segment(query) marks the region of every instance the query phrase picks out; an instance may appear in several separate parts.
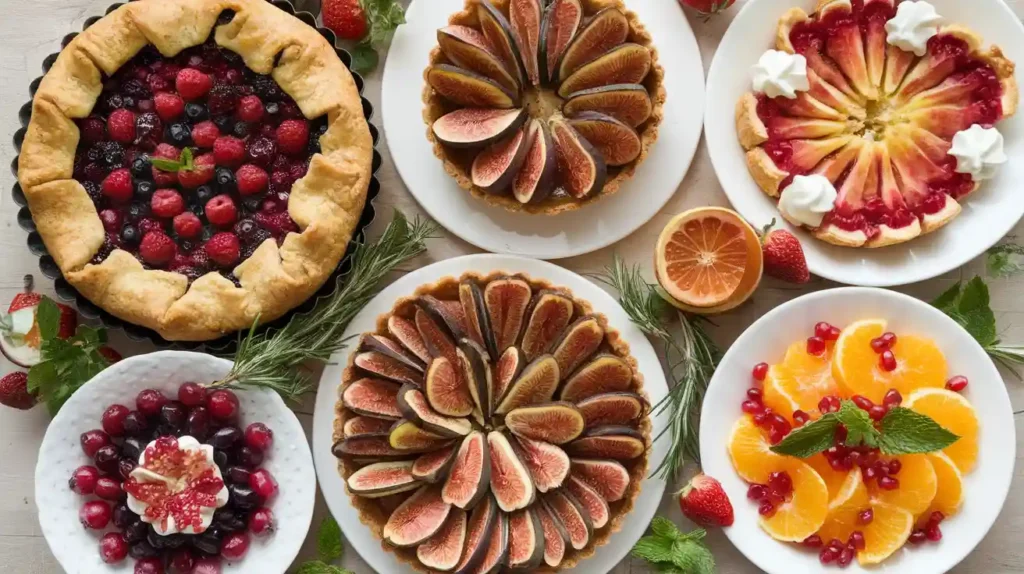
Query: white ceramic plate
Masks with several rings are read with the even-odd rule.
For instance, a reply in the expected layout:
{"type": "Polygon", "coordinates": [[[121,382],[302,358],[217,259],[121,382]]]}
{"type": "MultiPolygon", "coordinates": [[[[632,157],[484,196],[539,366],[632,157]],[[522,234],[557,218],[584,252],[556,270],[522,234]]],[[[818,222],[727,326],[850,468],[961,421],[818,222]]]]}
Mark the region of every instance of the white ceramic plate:
{"type": "MultiPolygon", "coordinates": [[[[708,148],[715,170],[732,205],[756,227],[765,225],[774,217],[802,238],[810,272],[843,283],[868,286],[892,286],[927,280],[960,266],[981,254],[1007,234],[1024,214],[1024,195],[1019,193],[1018,182],[1024,178],[1024,164],[1015,161],[1005,164],[996,178],[983,184],[980,190],[965,201],[962,213],[945,228],[907,243],[880,249],[854,249],[831,246],[785,223],[779,215],[774,201],[762,192],[749,174],[736,131],[734,113],[736,103],[743,93],[750,90],[750,68],[765,50],[773,48],[777,22],[787,9],[798,5],[809,12],[814,10],[816,0],[750,0],[735,18],[720,44],[708,75],[708,103],[705,120],[708,148]]],[[[1002,0],[929,0],[948,22],[962,23],[982,35],[985,43],[998,44],[1010,60],[1024,63],[1024,25],[1002,0]]],[[[1006,140],[1006,152],[1009,157],[1020,157],[1024,152],[1024,114],[1019,114],[997,125],[1006,140]]],[[[1024,78],[1018,71],[1018,83],[1024,78]]]]}
{"type": "Polygon", "coordinates": [[[974,339],[950,318],[924,302],[896,292],[869,288],[839,288],[805,295],[771,310],[746,330],[728,350],[713,377],[703,404],[699,443],[705,472],[720,479],[736,510],[736,524],[724,531],[733,544],[760,568],[772,574],[822,571],[816,553],[805,551],[794,545],[774,541],[759,528],[757,506],[746,499],[747,484],[735,473],[727,452],[727,441],[732,428],[741,413],[739,407],[749,386],[751,367],[760,361],[780,362],[789,343],[808,337],[819,320],[842,327],[856,320],[874,317],[885,318],[894,333],[921,333],[933,338],[948,360],[950,375],[961,374],[971,381],[964,395],[981,415],[978,467],[965,477],[965,499],[960,513],[942,523],[944,537],[941,543],[901,549],[877,568],[861,568],[855,561],[845,572],[891,572],[925,574],[946,572],[966,557],[987,533],[1002,509],[1013,475],[1016,447],[1013,415],[1007,391],[997,369],[974,339]]]}
{"type": "MultiPolygon", "coordinates": [[[[353,319],[343,338],[351,338],[375,329],[378,316],[389,312],[397,299],[411,295],[420,285],[472,271],[483,273],[495,271],[520,272],[571,289],[576,296],[591,302],[595,309],[605,314],[609,322],[629,345],[644,378],[644,387],[654,405],[669,392],[662,369],[654,350],[646,338],[629,320],[617,301],[597,286],[576,274],[552,264],[513,256],[471,255],[438,262],[406,275],[382,291],[353,319]]],[[[344,481],[339,473],[337,460],[331,453],[335,408],[342,376],[350,349],[334,355],[323,373],[318,391],[313,424],[313,450],[320,485],[329,508],[343,530],[345,537],[376,572],[394,574],[415,572],[409,566],[398,561],[393,554],[384,550],[382,544],[360,520],[358,513],[351,505],[344,481]]],[[[576,567],[598,574],[608,572],[624,558],[646,529],[656,512],[666,485],[662,479],[647,478],[644,482],[633,510],[622,523],[622,529],[594,554],[576,567]]],[[[665,457],[668,444],[659,440],[653,445],[648,468],[656,468],[665,457]]],[[[663,414],[653,419],[653,437],[668,425],[668,416],[663,414]]]]}
{"type": "Polygon", "coordinates": [[[665,74],[664,84],[668,95],[658,139],[634,177],[613,195],[577,211],[554,216],[514,213],[490,205],[460,188],[444,170],[425,135],[428,128],[422,118],[423,73],[429,62],[429,53],[436,45],[436,30],[446,25],[450,15],[463,9],[464,0],[414,0],[406,13],[407,23],[397,30],[386,57],[381,97],[384,127],[391,157],[410,192],[434,220],[465,241],[492,252],[523,255],[541,259],[557,259],[588,253],[623,239],[651,219],[675,193],[689,167],[699,142],[704,108],[703,66],[696,39],[679,5],[667,0],[625,0],[626,7],[636,12],[654,39],[665,74]]]}
{"type": "MultiPolygon", "coordinates": [[[[90,462],[79,446],[79,434],[101,427],[101,415],[110,404],[119,403],[134,409],[135,396],[143,389],[158,389],[169,397],[176,397],[179,384],[190,381],[211,382],[227,374],[233,364],[229,361],[194,352],[163,351],[126,359],[110,367],[85,385],[72,396],[49,425],[40,450],[35,476],[35,492],[41,529],[53,554],[68,574],[127,574],[133,571],[135,561],[129,558],[114,566],[103,563],[98,552],[101,533],[84,529],[78,520],[78,511],[87,499],[71,491],[67,484],[73,470],[90,462]]],[[[274,431],[274,443],[263,465],[279,483],[279,492],[269,505],[275,516],[277,531],[267,538],[254,538],[246,556],[238,562],[224,564],[224,573],[259,572],[283,572],[291,566],[303,543],[311,523],[316,489],[315,473],[307,439],[297,418],[276,393],[268,390],[235,391],[240,399],[242,428],[252,422],[264,422],[274,431]]]]}

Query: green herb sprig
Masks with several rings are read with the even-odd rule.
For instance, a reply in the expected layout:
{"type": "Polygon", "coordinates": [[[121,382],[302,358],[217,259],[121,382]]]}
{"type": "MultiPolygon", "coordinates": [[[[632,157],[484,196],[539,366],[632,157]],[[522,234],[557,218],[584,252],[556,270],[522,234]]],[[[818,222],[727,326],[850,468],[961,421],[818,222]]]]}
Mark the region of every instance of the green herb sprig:
{"type": "Polygon", "coordinates": [[[293,574],[354,574],[350,571],[330,564],[342,558],[344,549],[342,535],[339,525],[332,516],[328,515],[322,522],[318,532],[317,546],[319,559],[303,563],[295,570],[293,574]]]}
{"type": "Polygon", "coordinates": [[[977,276],[966,282],[958,282],[931,303],[948,315],[964,328],[982,347],[992,359],[1012,373],[1019,380],[1023,379],[1018,367],[1024,366],[1024,346],[1003,344],[998,334],[995,316],[990,305],[989,287],[981,277],[977,276]]]}
{"type": "Polygon", "coordinates": [[[367,73],[372,71],[379,65],[379,56],[376,48],[383,47],[397,27],[405,22],[405,15],[403,7],[395,0],[361,0],[368,26],[368,31],[365,37],[352,48],[352,69],[359,73],[367,73]]]}
{"type": "Polygon", "coordinates": [[[659,572],[670,574],[713,574],[715,570],[715,563],[713,555],[703,541],[707,532],[701,528],[684,534],[672,521],[660,516],[654,518],[650,526],[651,534],[643,537],[636,543],[631,552],[632,556],[645,560],[659,572]]]}
{"type": "Polygon", "coordinates": [[[161,158],[151,158],[150,162],[152,166],[160,170],[168,172],[191,171],[195,168],[194,162],[193,153],[190,147],[185,147],[181,152],[177,160],[161,158]]]}

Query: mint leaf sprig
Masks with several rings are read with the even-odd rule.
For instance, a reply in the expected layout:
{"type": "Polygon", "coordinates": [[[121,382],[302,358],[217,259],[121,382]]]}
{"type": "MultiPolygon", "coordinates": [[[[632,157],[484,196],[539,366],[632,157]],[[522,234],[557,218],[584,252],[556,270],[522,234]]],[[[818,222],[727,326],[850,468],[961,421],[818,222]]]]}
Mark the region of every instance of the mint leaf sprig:
{"type": "Polygon", "coordinates": [[[185,147],[181,152],[177,160],[162,158],[151,158],[150,162],[152,166],[160,170],[167,172],[192,171],[195,167],[194,162],[193,153],[190,147],[185,147]]]}
{"type": "Polygon", "coordinates": [[[365,37],[352,48],[352,69],[360,74],[372,72],[379,65],[379,56],[376,48],[383,47],[397,27],[405,22],[405,14],[402,5],[395,0],[361,0],[368,26],[368,31],[365,37]]]}
{"type": "Polygon", "coordinates": [[[824,451],[833,445],[837,429],[841,425],[847,429],[846,446],[866,446],[879,449],[883,454],[891,456],[934,452],[944,449],[956,442],[960,437],[944,428],[929,417],[903,407],[895,407],[889,410],[880,423],[880,428],[876,428],[867,412],[856,406],[851,400],[842,401],[840,411],[825,414],[817,420],[795,429],[779,443],[770,448],[774,453],[802,458],[807,458],[824,451]]]}
{"type": "Polygon", "coordinates": [[[1012,243],[1007,243],[991,247],[987,253],[987,271],[990,276],[1001,278],[1008,278],[1024,271],[1024,246],[1012,243]]]}
{"type": "Polygon", "coordinates": [[[684,534],[672,521],[660,516],[654,518],[650,527],[652,534],[641,538],[635,545],[631,552],[632,556],[645,560],[659,572],[670,574],[713,574],[715,570],[715,562],[712,553],[703,541],[707,532],[701,528],[684,534]]]}
{"type": "Polygon", "coordinates": [[[1004,367],[1019,380],[1023,380],[1019,367],[1024,366],[1024,345],[1006,345],[999,339],[995,316],[990,305],[989,287],[979,275],[966,282],[958,282],[937,298],[931,304],[952,318],[966,330],[982,347],[995,362],[1004,367]]]}
{"type": "Polygon", "coordinates": [[[303,563],[295,570],[293,574],[354,574],[350,571],[330,564],[342,558],[344,549],[342,535],[340,528],[333,516],[329,515],[322,522],[318,531],[317,545],[319,559],[303,563]]]}

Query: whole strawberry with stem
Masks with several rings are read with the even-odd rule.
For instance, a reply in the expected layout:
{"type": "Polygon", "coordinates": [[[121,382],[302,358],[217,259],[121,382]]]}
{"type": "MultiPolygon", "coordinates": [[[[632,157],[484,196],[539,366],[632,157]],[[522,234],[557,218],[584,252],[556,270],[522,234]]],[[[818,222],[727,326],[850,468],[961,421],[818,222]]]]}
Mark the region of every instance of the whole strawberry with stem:
{"type": "Polygon", "coordinates": [[[680,4],[693,8],[706,20],[732,6],[736,0],[679,0],[680,4]]]}
{"type": "Polygon", "coordinates": [[[31,409],[37,402],[37,397],[27,390],[27,386],[28,378],[25,372],[18,371],[6,375],[0,378],[0,404],[23,410],[31,409]]]}
{"type": "Polygon", "coordinates": [[[363,38],[366,34],[368,28],[366,15],[359,0],[324,0],[322,4],[322,17],[323,25],[334,32],[339,39],[356,41],[363,38]]]}
{"type": "Polygon", "coordinates": [[[698,525],[704,527],[720,527],[731,526],[734,521],[734,509],[720,482],[716,479],[704,474],[697,474],[679,493],[681,510],[685,516],[698,525]]]}
{"type": "Polygon", "coordinates": [[[791,283],[800,284],[807,283],[810,279],[810,274],[802,246],[797,238],[789,231],[782,229],[772,229],[775,225],[774,218],[764,229],[761,239],[763,252],[764,272],[768,275],[791,283]]]}

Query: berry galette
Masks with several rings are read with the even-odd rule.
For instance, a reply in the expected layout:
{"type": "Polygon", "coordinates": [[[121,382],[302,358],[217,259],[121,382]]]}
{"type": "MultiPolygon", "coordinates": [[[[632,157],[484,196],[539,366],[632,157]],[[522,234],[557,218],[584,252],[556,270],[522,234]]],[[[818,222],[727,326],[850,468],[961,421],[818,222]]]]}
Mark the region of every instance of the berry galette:
{"type": "Polygon", "coordinates": [[[140,0],[119,7],[69,42],[38,87],[19,162],[19,179],[39,233],[66,279],[89,300],[121,319],[153,329],[168,340],[209,340],[280,316],[309,298],[336,269],[361,216],[371,175],[372,141],[355,82],[329,42],[314,29],[264,0],[140,0]]]}

